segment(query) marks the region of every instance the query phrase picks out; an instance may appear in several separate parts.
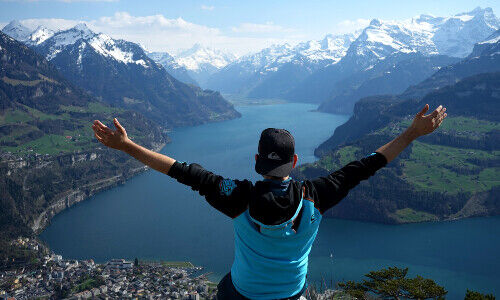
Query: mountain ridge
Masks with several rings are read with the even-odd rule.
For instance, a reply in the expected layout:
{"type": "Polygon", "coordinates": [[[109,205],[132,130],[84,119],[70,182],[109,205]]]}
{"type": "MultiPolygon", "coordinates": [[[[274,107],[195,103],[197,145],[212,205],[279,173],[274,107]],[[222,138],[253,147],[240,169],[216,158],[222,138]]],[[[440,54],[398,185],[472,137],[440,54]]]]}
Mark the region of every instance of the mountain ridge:
{"type": "Polygon", "coordinates": [[[152,60],[139,45],[123,40],[115,40],[104,34],[92,32],[86,25],[82,23],[70,29],[58,32],[33,48],[54,64],[63,75],[75,84],[84,88],[104,101],[128,109],[132,109],[140,112],[164,126],[169,127],[192,125],[238,117],[239,113],[219,93],[184,84],[173,77],[161,66],[152,60]]]}
{"type": "Polygon", "coordinates": [[[174,57],[167,52],[148,52],[147,55],[153,60],[157,63],[161,65],[166,69],[168,73],[178,80],[184,83],[191,84],[198,86],[200,85],[189,75],[189,71],[183,66],[177,63],[174,57]]]}
{"type": "Polygon", "coordinates": [[[207,83],[208,87],[220,90],[227,93],[238,93],[249,94],[250,97],[258,97],[262,95],[265,97],[278,97],[284,95],[282,92],[272,95],[265,93],[273,92],[271,88],[274,83],[266,83],[267,78],[271,78],[279,91],[286,91],[302,80],[306,76],[313,73],[316,70],[338,61],[343,55],[354,38],[354,34],[345,34],[343,35],[327,35],[321,40],[314,40],[300,43],[295,46],[287,44],[275,45],[264,49],[254,54],[245,55],[214,74],[207,83]],[[287,68],[294,71],[298,76],[291,76],[282,70],[287,68]]]}
{"type": "Polygon", "coordinates": [[[402,21],[382,21],[375,19],[368,25],[351,45],[344,56],[338,63],[328,66],[313,73],[296,87],[289,92],[286,98],[295,101],[306,101],[316,103],[327,101],[339,95],[339,91],[334,88],[336,84],[352,75],[369,69],[392,54],[419,52],[427,56],[439,54],[451,56],[466,56],[471,52],[474,44],[483,40],[500,27],[500,22],[493,13],[491,8],[478,8],[470,12],[459,14],[448,18],[423,15],[413,19],[402,21]],[[449,47],[441,46],[449,42],[449,47]]]}

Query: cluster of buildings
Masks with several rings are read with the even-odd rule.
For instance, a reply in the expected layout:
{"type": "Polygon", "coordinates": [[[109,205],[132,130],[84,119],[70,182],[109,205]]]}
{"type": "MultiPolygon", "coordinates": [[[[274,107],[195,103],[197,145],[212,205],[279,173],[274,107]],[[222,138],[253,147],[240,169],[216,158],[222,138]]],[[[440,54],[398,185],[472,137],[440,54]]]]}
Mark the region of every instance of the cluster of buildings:
{"type": "MultiPolygon", "coordinates": [[[[181,299],[189,300],[214,299],[217,291],[216,284],[209,281],[204,274],[197,276],[202,268],[193,266],[189,263],[183,264],[172,264],[157,262],[141,263],[129,261],[122,259],[113,259],[103,264],[96,263],[92,260],[69,260],[50,252],[35,239],[21,238],[11,242],[22,249],[29,250],[39,255],[35,263],[23,265],[17,265],[7,270],[0,270],[0,300],[45,299],[181,299]]],[[[326,299],[352,299],[349,296],[336,290],[328,290],[318,293],[313,290],[301,299],[321,300],[326,299]]]]}
{"type": "Polygon", "coordinates": [[[98,264],[91,260],[67,260],[58,255],[52,253],[44,256],[36,266],[15,268],[10,270],[0,270],[0,300],[9,299],[114,299],[213,299],[216,293],[216,285],[208,281],[204,275],[194,276],[202,269],[198,267],[173,267],[167,264],[157,263],[142,263],[138,264],[122,259],[115,259],[103,264],[98,264]]]}

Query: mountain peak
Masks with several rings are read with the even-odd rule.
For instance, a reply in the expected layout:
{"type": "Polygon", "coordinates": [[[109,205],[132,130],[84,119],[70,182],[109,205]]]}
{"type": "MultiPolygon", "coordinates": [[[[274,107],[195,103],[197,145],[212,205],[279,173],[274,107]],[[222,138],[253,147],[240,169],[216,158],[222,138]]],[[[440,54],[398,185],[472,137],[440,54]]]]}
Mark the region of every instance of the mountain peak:
{"type": "Polygon", "coordinates": [[[379,19],[372,19],[369,25],[372,26],[381,26],[382,23],[381,22],[379,19]]]}
{"type": "Polygon", "coordinates": [[[198,71],[203,68],[211,65],[211,68],[219,69],[225,66],[235,60],[236,58],[232,53],[228,53],[224,51],[204,46],[198,43],[196,43],[190,48],[181,52],[175,56],[177,63],[189,70],[198,71]]]}
{"type": "Polygon", "coordinates": [[[198,50],[206,47],[204,47],[204,46],[199,43],[195,43],[191,48],[193,50],[198,50]]]}
{"type": "Polygon", "coordinates": [[[487,8],[483,9],[479,6],[477,7],[470,12],[469,13],[474,14],[478,14],[485,13],[483,12],[490,10],[488,11],[492,11],[492,9],[491,8],[487,8]]]}
{"type": "Polygon", "coordinates": [[[39,25],[33,32],[45,31],[49,30],[48,28],[42,25],[39,25]]]}
{"type": "Polygon", "coordinates": [[[494,14],[493,9],[489,7],[483,9],[480,7],[476,7],[475,9],[469,12],[459,13],[454,16],[463,19],[463,17],[468,17],[471,19],[484,19],[486,22],[491,23],[498,23],[498,20],[494,14]]]}
{"type": "Polygon", "coordinates": [[[19,41],[26,41],[28,38],[31,32],[31,30],[23,25],[22,24],[21,22],[17,20],[13,20],[2,29],[3,32],[15,39],[19,41]]]}
{"type": "Polygon", "coordinates": [[[28,42],[29,44],[36,45],[40,44],[46,40],[54,35],[54,31],[51,30],[47,28],[42,25],[40,25],[29,35],[28,42]]]}
{"type": "Polygon", "coordinates": [[[93,33],[94,33],[91,29],[90,30],[86,24],[87,23],[82,22],[80,23],[79,23],[72,28],[71,29],[78,31],[80,31],[86,34],[93,33]]]}
{"type": "Polygon", "coordinates": [[[85,23],[80,23],[75,26],[69,29],[55,33],[50,40],[54,40],[56,47],[59,47],[76,43],[79,39],[88,40],[98,35],[88,28],[85,23]]]}
{"type": "Polygon", "coordinates": [[[21,26],[24,27],[19,20],[13,20],[7,24],[4,28],[9,27],[17,27],[21,26]]]}

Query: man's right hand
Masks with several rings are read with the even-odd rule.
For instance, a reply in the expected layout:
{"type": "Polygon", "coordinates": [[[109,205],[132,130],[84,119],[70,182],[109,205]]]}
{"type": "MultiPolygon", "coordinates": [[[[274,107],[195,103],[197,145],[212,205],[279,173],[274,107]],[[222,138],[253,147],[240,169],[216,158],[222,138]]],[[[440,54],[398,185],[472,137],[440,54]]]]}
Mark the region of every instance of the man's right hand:
{"type": "Polygon", "coordinates": [[[419,136],[423,136],[432,132],[439,127],[442,122],[447,115],[446,113],[446,108],[441,105],[434,110],[431,114],[423,115],[429,110],[429,106],[427,103],[422,110],[418,113],[416,115],[409,129],[414,132],[419,136]]]}
{"type": "Polygon", "coordinates": [[[388,162],[392,161],[395,158],[414,140],[420,136],[428,134],[432,132],[439,127],[444,118],[447,116],[446,111],[441,105],[429,115],[423,115],[429,110],[429,106],[427,103],[419,113],[417,113],[411,125],[406,130],[393,140],[376,150],[378,152],[384,155],[388,162]]]}
{"type": "Polygon", "coordinates": [[[92,128],[94,132],[95,137],[103,144],[108,147],[119,150],[125,150],[125,148],[130,141],[127,135],[126,131],[121,125],[116,118],[113,120],[116,130],[112,130],[98,120],[95,120],[92,128]]]}

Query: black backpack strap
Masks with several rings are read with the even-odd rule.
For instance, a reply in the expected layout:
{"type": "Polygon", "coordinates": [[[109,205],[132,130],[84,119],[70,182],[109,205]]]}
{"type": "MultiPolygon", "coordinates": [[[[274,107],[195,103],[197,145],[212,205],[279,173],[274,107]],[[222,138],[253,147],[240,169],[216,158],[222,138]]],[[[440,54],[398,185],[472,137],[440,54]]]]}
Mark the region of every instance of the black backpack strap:
{"type": "Polygon", "coordinates": [[[298,228],[299,227],[302,215],[304,208],[305,207],[302,207],[299,213],[296,218],[292,221],[293,223],[292,228],[296,233],[298,228]]]}
{"type": "MultiPolygon", "coordinates": [[[[294,231],[296,233],[300,224],[301,218],[302,218],[302,214],[304,209],[303,203],[302,202],[302,206],[300,211],[296,218],[292,221],[293,223],[292,228],[294,231]]],[[[301,201],[303,201],[305,194],[305,188],[303,185],[302,190],[302,196],[300,200],[301,201]]]]}

